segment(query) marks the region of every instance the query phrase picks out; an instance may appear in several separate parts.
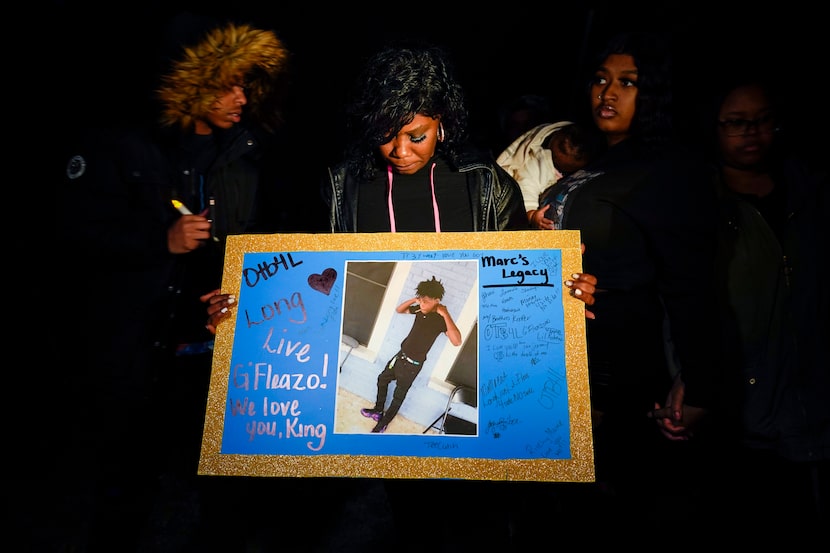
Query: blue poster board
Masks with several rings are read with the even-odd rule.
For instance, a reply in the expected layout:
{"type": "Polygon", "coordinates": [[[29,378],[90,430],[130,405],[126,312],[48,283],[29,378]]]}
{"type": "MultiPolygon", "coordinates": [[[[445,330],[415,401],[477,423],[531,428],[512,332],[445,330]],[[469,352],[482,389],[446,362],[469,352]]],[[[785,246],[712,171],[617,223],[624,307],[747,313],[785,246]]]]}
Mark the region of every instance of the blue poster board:
{"type": "MultiPolygon", "coordinates": [[[[232,236],[228,241],[223,291],[236,295],[236,305],[218,330],[199,473],[277,476],[362,476],[392,478],[455,478],[564,481],[590,481],[594,479],[584,333],[584,304],[567,294],[562,282],[582,269],[578,231],[523,231],[490,233],[289,234],[232,236]],[[455,345],[441,332],[420,362],[408,358],[416,375],[397,415],[382,433],[371,432],[376,422],[359,411],[374,406],[379,375],[389,369],[418,317],[417,302],[411,310],[395,310],[413,299],[419,282],[437,279],[445,289],[441,301],[461,332],[461,345],[455,345]]],[[[392,399],[398,381],[392,381],[386,403],[392,399]]]]}

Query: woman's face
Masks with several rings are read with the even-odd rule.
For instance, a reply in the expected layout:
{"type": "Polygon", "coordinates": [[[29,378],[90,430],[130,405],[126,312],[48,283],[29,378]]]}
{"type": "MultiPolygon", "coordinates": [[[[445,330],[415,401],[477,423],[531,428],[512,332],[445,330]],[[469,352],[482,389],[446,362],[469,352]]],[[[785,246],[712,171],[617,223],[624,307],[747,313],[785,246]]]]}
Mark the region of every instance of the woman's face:
{"type": "Polygon", "coordinates": [[[434,155],[438,141],[439,119],[434,119],[420,114],[415,116],[412,122],[402,128],[399,133],[388,142],[379,147],[380,152],[383,157],[392,167],[395,172],[401,174],[413,174],[423,168],[434,155]]]}
{"type": "Polygon", "coordinates": [[[637,93],[638,69],[631,55],[623,54],[613,54],[608,56],[596,71],[590,88],[592,115],[595,124],[605,135],[609,145],[613,145],[628,137],[635,112],[637,93]]]}
{"type": "Polygon", "coordinates": [[[728,165],[739,168],[751,168],[762,162],[772,147],[776,123],[771,103],[761,87],[757,85],[748,85],[735,88],[725,97],[718,114],[718,144],[722,159],[728,165]]]}

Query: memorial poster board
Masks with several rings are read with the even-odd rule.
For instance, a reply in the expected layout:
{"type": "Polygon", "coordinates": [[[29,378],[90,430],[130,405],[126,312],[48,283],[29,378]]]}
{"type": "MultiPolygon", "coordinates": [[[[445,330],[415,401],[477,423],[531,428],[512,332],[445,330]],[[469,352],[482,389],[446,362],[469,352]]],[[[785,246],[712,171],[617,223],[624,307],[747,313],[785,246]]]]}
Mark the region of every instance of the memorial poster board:
{"type": "MultiPolygon", "coordinates": [[[[533,481],[594,481],[594,472],[585,332],[584,303],[570,296],[562,282],[582,269],[579,231],[512,231],[508,232],[241,235],[228,237],[222,291],[236,295],[236,303],[217,330],[199,474],[298,477],[438,478],[533,481]],[[443,332],[433,342],[395,418],[383,433],[372,433],[375,421],[359,413],[375,404],[378,376],[396,355],[413,325],[413,314],[396,312],[396,307],[414,296],[419,283],[434,278],[444,286],[443,303],[461,333],[461,346],[454,346],[443,332]],[[464,402],[450,402],[454,389],[472,392],[464,402]],[[462,424],[452,431],[450,420],[462,424]]],[[[392,399],[397,382],[393,380],[385,405],[392,399]]]]}

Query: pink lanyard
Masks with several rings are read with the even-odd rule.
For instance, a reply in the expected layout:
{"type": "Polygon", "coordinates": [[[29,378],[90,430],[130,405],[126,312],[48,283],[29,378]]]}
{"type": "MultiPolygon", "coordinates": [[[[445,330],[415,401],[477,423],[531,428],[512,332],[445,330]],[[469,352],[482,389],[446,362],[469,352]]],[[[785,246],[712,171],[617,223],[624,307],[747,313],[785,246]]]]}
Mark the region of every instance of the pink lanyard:
{"type": "MultiPolygon", "coordinates": [[[[396,232],[396,227],[393,203],[392,198],[392,192],[393,174],[392,165],[387,166],[389,188],[388,186],[388,195],[387,199],[389,216],[390,220],[391,232],[396,232]]],[[[439,211],[434,188],[434,169],[437,164],[433,163],[430,169],[430,179],[435,229],[436,232],[441,232],[439,211]]]]}

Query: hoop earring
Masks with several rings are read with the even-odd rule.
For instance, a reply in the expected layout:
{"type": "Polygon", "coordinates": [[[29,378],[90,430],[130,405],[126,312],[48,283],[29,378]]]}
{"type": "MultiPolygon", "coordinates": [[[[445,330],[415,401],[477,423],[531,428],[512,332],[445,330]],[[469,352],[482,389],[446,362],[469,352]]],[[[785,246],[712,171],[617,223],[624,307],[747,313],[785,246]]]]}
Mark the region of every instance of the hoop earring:
{"type": "Polygon", "coordinates": [[[437,134],[437,139],[439,142],[443,142],[445,138],[445,132],[442,124],[440,122],[439,124],[439,128],[437,134]]]}

